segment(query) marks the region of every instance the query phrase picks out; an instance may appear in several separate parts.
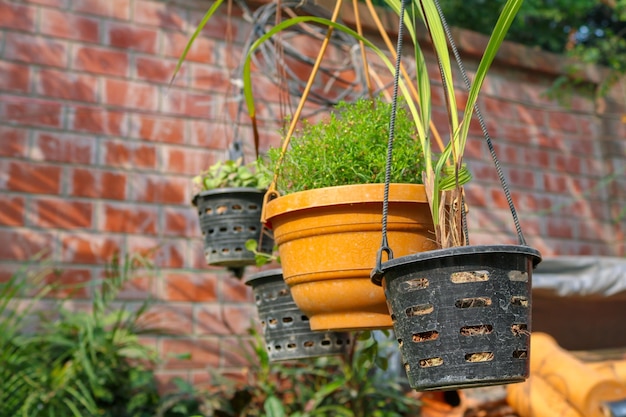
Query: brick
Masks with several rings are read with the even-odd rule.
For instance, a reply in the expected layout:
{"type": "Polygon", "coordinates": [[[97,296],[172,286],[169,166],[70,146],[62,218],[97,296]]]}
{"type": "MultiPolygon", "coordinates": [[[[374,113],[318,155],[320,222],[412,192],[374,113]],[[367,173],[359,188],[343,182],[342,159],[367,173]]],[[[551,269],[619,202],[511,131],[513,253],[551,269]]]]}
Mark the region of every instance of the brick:
{"type": "Polygon", "coordinates": [[[237,112],[232,112],[229,104],[224,102],[218,98],[209,96],[205,94],[199,94],[173,90],[169,90],[168,94],[163,97],[163,112],[175,115],[207,119],[213,119],[219,117],[225,117],[223,113],[228,112],[231,117],[235,117],[237,112]]]}
{"type": "Polygon", "coordinates": [[[34,32],[35,26],[36,9],[31,6],[13,3],[3,2],[0,5],[0,27],[21,30],[30,32],[34,32]]]}
{"type": "Polygon", "coordinates": [[[215,275],[194,273],[169,273],[164,276],[163,284],[163,290],[162,299],[170,301],[203,302],[217,301],[217,278],[215,275]]]}
{"type": "MultiPolygon", "coordinates": [[[[189,140],[190,145],[204,148],[215,149],[227,149],[234,136],[234,130],[231,124],[227,125],[212,123],[205,121],[188,120],[187,123],[190,129],[189,140]]],[[[243,140],[247,138],[253,140],[251,136],[240,134],[239,138],[243,140]]]]}
{"type": "Polygon", "coordinates": [[[508,177],[511,185],[515,187],[524,188],[534,188],[535,182],[534,171],[523,169],[511,168],[508,173],[508,177]]]}
{"type": "Polygon", "coordinates": [[[157,155],[155,145],[138,142],[132,142],[120,140],[112,140],[103,143],[104,164],[111,166],[127,168],[132,168],[155,169],[157,165],[157,155]]]}
{"type": "Polygon", "coordinates": [[[61,38],[85,42],[98,42],[100,26],[98,20],[74,14],[70,12],[46,8],[41,8],[41,20],[40,29],[41,33],[53,37],[61,38]]]}
{"type": "Polygon", "coordinates": [[[252,323],[253,318],[256,314],[255,307],[251,305],[222,305],[215,307],[208,305],[200,309],[197,313],[197,323],[196,334],[203,335],[220,334],[224,335],[231,334],[246,334],[252,323]]]}
{"type": "Polygon", "coordinates": [[[220,300],[223,302],[252,302],[253,300],[252,290],[250,286],[246,285],[242,280],[229,278],[227,279],[220,279],[220,300]]]}
{"type": "Polygon", "coordinates": [[[23,0],[26,2],[49,6],[60,8],[66,8],[68,3],[71,0],[23,0]]]}
{"type": "Polygon", "coordinates": [[[75,69],[102,75],[127,76],[129,67],[129,59],[127,53],[98,47],[84,46],[79,46],[76,51],[72,68],[75,69]]]}
{"type": "Polygon", "coordinates": [[[96,0],[72,0],[72,6],[73,10],[83,13],[113,18],[123,20],[128,20],[130,17],[130,0],[110,0],[106,1],[96,0]]]}
{"type": "Polygon", "coordinates": [[[25,201],[23,197],[17,196],[13,196],[5,194],[0,194],[0,225],[7,226],[24,226],[25,210],[24,212],[25,201]]]}
{"type": "MultiPolygon", "coordinates": [[[[236,337],[225,337],[221,338],[221,351],[222,367],[227,368],[234,368],[234,374],[229,373],[229,378],[233,378],[236,380],[242,380],[245,376],[245,374],[237,373],[237,368],[244,369],[251,366],[257,355],[254,349],[254,341],[250,338],[243,339],[241,335],[236,337]]],[[[257,329],[257,333],[262,333],[260,329],[257,329]]]]}
{"type": "Polygon", "coordinates": [[[108,22],[106,29],[108,37],[108,45],[113,47],[138,51],[150,54],[155,54],[157,50],[158,32],[153,29],[144,28],[134,25],[118,22],[108,22]]]}
{"type": "Polygon", "coordinates": [[[78,101],[90,102],[94,103],[98,101],[98,78],[84,74],[78,74],[65,71],[60,71],[49,69],[41,69],[38,74],[36,85],[36,92],[41,95],[60,99],[78,101]]]}
{"type": "Polygon", "coordinates": [[[578,131],[577,122],[577,116],[569,113],[559,112],[552,112],[548,114],[549,127],[554,130],[559,131],[574,133],[578,131]]]}
{"type": "Polygon", "coordinates": [[[56,194],[60,193],[61,181],[61,167],[55,166],[31,163],[15,161],[9,161],[7,165],[6,169],[0,170],[0,184],[4,185],[7,190],[16,191],[41,194],[56,194]]]}
{"type": "Polygon", "coordinates": [[[141,201],[145,202],[171,204],[189,204],[191,199],[189,194],[190,182],[187,178],[170,177],[166,177],[158,175],[146,175],[138,174],[132,177],[132,181],[133,196],[136,201],[141,201]]]}
{"type": "Polygon", "coordinates": [[[81,136],[77,135],[56,133],[36,132],[32,152],[32,158],[35,160],[61,162],[77,164],[91,164],[95,162],[95,153],[96,145],[95,138],[88,136],[81,136]]]}
{"type": "Polygon", "coordinates": [[[179,148],[169,147],[164,149],[165,159],[165,171],[171,173],[193,175],[197,175],[201,172],[205,171],[210,166],[214,159],[212,153],[208,151],[199,150],[195,148],[179,148]]]}
{"type": "MultiPolygon", "coordinates": [[[[172,60],[166,60],[162,58],[144,57],[136,57],[135,63],[137,78],[143,80],[164,84],[169,84],[173,77],[176,66],[176,62],[172,60]]],[[[174,80],[173,85],[180,86],[187,86],[187,71],[186,66],[182,66],[179,71],[174,80]]]]}
{"type": "Polygon", "coordinates": [[[26,93],[29,89],[30,77],[30,67],[25,65],[2,61],[0,64],[0,90],[15,91],[26,93]]]}
{"type": "Polygon", "coordinates": [[[22,157],[26,156],[27,148],[28,131],[24,129],[16,128],[9,126],[0,126],[0,138],[2,142],[2,146],[0,146],[0,156],[15,157],[22,157]]]}
{"type": "Polygon", "coordinates": [[[553,169],[558,172],[566,173],[571,175],[574,174],[581,174],[581,159],[577,157],[569,155],[557,154],[553,156],[553,169]]]}
{"type": "MultiPolygon", "coordinates": [[[[215,64],[214,53],[215,45],[215,41],[206,38],[199,35],[194,41],[185,58],[185,61],[197,62],[207,64],[215,64]]],[[[189,40],[191,35],[187,35],[177,32],[164,32],[163,53],[166,57],[174,58],[177,60],[181,57],[189,40]]]]}
{"type": "Polygon", "coordinates": [[[32,224],[39,227],[50,228],[72,229],[91,228],[92,226],[93,204],[87,202],[67,200],[58,198],[38,198],[33,200],[31,210],[28,215],[32,224]]]}
{"type": "Polygon", "coordinates": [[[158,216],[158,211],[157,207],[143,206],[127,204],[113,203],[104,203],[102,211],[102,225],[99,229],[108,232],[135,234],[156,234],[157,230],[158,216]]]}
{"type": "Polygon", "coordinates": [[[92,168],[81,168],[75,167],[71,170],[70,177],[70,183],[71,185],[70,194],[75,196],[93,198],[99,198],[119,200],[124,200],[126,196],[127,177],[125,173],[119,172],[96,170],[92,168]]]}
{"type": "Polygon", "coordinates": [[[107,110],[95,107],[87,107],[77,106],[70,111],[70,127],[74,130],[114,136],[125,136],[126,132],[125,124],[126,118],[124,112],[118,111],[107,110]]]}
{"type": "Polygon", "coordinates": [[[5,33],[5,46],[4,59],[25,62],[31,64],[37,64],[64,68],[67,64],[68,49],[66,41],[49,39],[30,35],[14,33],[5,33]]]}
{"type": "Polygon", "coordinates": [[[99,233],[72,232],[74,233],[61,233],[61,261],[74,264],[104,264],[110,261],[114,254],[119,253],[122,246],[122,242],[121,238],[99,233]]]}
{"type": "Polygon", "coordinates": [[[554,193],[564,193],[567,189],[567,178],[564,174],[548,173],[543,173],[543,190],[554,193]]]}
{"type": "Polygon", "coordinates": [[[185,10],[167,3],[153,1],[137,0],[134,3],[134,21],[143,24],[163,28],[179,30],[184,30],[187,18],[187,14],[185,10]]]}
{"type": "Polygon", "coordinates": [[[179,208],[168,207],[164,208],[165,223],[163,233],[167,236],[201,237],[198,216],[197,212],[193,208],[189,207],[183,209],[179,208]]]}
{"type": "Polygon", "coordinates": [[[12,229],[0,229],[0,242],[4,242],[0,247],[0,259],[5,260],[24,261],[33,259],[37,256],[48,256],[53,252],[55,240],[53,234],[45,232],[14,228],[12,229]]]}
{"type": "MultiPolygon", "coordinates": [[[[143,300],[154,299],[157,294],[155,289],[155,285],[158,278],[155,275],[155,271],[135,270],[131,274],[120,290],[116,299],[121,300],[143,300]]],[[[106,280],[120,274],[117,271],[113,270],[104,271],[99,275],[106,280]]]]}
{"type": "Polygon", "coordinates": [[[224,316],[224,305],[215,303],[203,303],[197,307],[194,333],[198,335],[215,335],[219,336],[230,335],[232,333],[226,324],[224,316]]]}
{"type": "MultiPolygon", "coordinates": [[[[202,66],[198,64],[193,64],[191,67],[191,88],[227,94],[233,87],[227,69],[222,67],[202,66]]],[[[274,90],[276,90],[276,86],[274,84],[274,90]]]]}
{"type": "Polygon", "coordinates": [[[547,169],[551,167],[550,160],[550,153],[544,150],[527,148],[522,150],[521,151],[523,155],[523,162],[528,166],[532,166],[547,169]]]}
{"type": "Polygon", "coordinates": [[[5,96],[0,104],[0,119],[15,122],[21,124],[58,128],[62,127],[63,105],[57,102],[36,99],[28,97],[5,96]]]}
{"type": "Polygon", "coordinates": [[[561,238],[572,239],[575,233],[574,228],[572,221],[567,219],[556,217],[548,217],[546,220],[546,227],[545,234],[550,237],[557,238],[561,238]]]}
{"type": "MultiPolygon", "coordinates": [[[[235,40],[244,40],[238,37],[242,35],[247,35],[246,31],[241,31],[239,26],[234,18],[241,18],[241,13],[238,8],[234,8],[227,12],[225,8],[221,8],[222,12],[219,11],[212,16],[209,24],[205,25],[201,33],[205,36],[212,38],[235,40]]],[[[204,17],[207,9],[204,9],[200,11],[190,10],[189,22],[190,22],[192,28],[196,28],[204,17]]]]}
{"type": "Polygon", "coordinates": [[[139,321],[152,327],[173,335],[190,335],[193,331],[193,313],[191,305],[179,303],[152,303],[139,321]]]}
{"type": "Polygon", "coordinates": [[[204,254],[204,247],[203,243],[201,239],[193,239],[195,240],[188,239],[189,249],[187,258],[188,260],[188,266],[193,269],[202,269],[206,268],[207,263],[204,254]]]}
{"type": "Polygon", "coordinates": [[[164,369],[204,369],[218,367],[220,360],[220,354],[219,343],[217,340],[193,339],[184,338],[186,339],[161,339],[160,352],[165,360],[164,369]],[[189,355],[190,359],[184,359],[183,356],[189,355]]]}
{"type": "Polygon", "coordinates": [[[129,136],[136,138],[158,142],[177,143],[183,143],[185,140],[185,120],[181,118],[168,118],[139,114],[132,114],[130,121],[130,131],[129,136]]]}
{"type": "Polygon", "coordinates": [[[159,102],[158,94],[158,88],[152,85],[121,80],[111,79],[105,80],[105,91],[104,102],[109,105],[139,110],[157,111],[159,102]]]}
{"type": "Polygon", "coordinates": [[[92,274],[91,270],[68,267],[64,266],[63,268],[59,268],[50,273],[45,276],[45,282],[53,288],[51,292],[47,295],[51,297],[66,299],[70,298],[75,299],[83,299],[88,298],[90,291],[90,285],[92,278],[92,274]]]}
{"type": "Polygon", "coordinates": [[[154,265],[158,267],[167,268],[182,268],[185,263],[186,244],[185,239],[173,239],[165,240],[147,236],[131,235],[127,235],[127,249],[129,253],[137,253],[144,256],[148,256],[154,260],[154,265]]]}

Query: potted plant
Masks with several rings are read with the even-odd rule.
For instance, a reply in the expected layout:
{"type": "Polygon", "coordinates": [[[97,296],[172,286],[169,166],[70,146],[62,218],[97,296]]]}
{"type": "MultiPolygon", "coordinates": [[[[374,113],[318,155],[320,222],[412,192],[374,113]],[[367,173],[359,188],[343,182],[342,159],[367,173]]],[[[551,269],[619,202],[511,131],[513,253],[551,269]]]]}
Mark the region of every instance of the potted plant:
{"type": "MultiPolygon", "coordinates": [[[[448,43],[452,41],[436,0],[417,0],[410,2],[386,0],[387,4],[400,15],[399,40],[406,26],[413,43],[417,70],[415,80],[400,76],[400,59],[394,65],[370,42],[354,31],[336,22],[337,8],[331,20],[302,16],[280,24],[251,46],[251,51],[260,43],[292,24],[314,22],[349,33],[378,54],[396,76],[396,87],[404,97],[414,123],[414,130],[421,146],[415,148],[424,162],[423,178],[436,246],[399,255],[397,244],[388,239],[386,225],[389,218],[390,199],[383,199],[382,241],[372,273],[373,283],[383,286],[411,386],[420,390],[459,388],[522,381],[528,376],[530,313],[530,286],[532,269],[541,259],[538,251],[527,246],[518,223],[512,202],[510,206],[518,230],[519,245],[471,245],[465,232],[463,186],[471,177],[462,159],[472,118],[482,84],[509,27],[521,4],[522,0],[508,0],[504,6],[471,83],[467,80],[468,96],[463,107],[458,105],[448,43]],[[449,136],[447,144],[439,154],[430,147],[436,131],[430,118],[430,81],[416,32],[417,19],[424,21],[438,62],[448,111],[449,136]],[[388,260],[382,263],[385,252],[388,260]]],[[[269,221],[274,224],[272,205],[276,206],[289,195],[265,202],[264,210],[269,221]]],[[[249,87],[244,89],[250,114],[254,117],[254,107],[249,87]]],[[[390,139],[389,153],[390,169],[394,166],[395,143],[390,139]]],[[[388,173],[385,179],[385,196],[392,188],[391,179],[388,173]]],[[[244,75],[249,76],[248,58],[244,67],[244,75]]],[[[403,56],[399,41],[397,57],[403,56]]],[[[283,248],[278,244],[286,268],[283,248]]],[[[289,132],[296,131],[292,122],[289,132]]],[[[506,193],[505,179],[500,175],[506,193]]],[[[285,269],[285,278],[289,284],[288,273],[285,269]]],[[[272,196],[271,184],[267,195],[272,196]]]]}
{"type": "Polygon", "coordinates": [[[240,159],[220,161],[211,166],[204,172],[194,178],[193,182],[197,192],[193,198],[192,203],[197,210],[204,241],[204,251],[207,264],[226,267],[232,270],[240,278],[244,267],[255,264],[255,254],[246,248],[246,242],[251,239],[257,240],[262,251],[271,252],[274,244],[270,234],[264,233],[260,219],[263,197],[270,178],[269,174],[256,161],[246,164],[240,159]]]}
{"type": "MultiPolygon", "coordinates": [[[[344,252],[332,250],[320,261],[333,264],[334,269],[320,281],[325,284],[320,291],[304,285],[300,294],[294,288],[302,282],[292,280],[285,252],[297,247],[288,238],[302,239],[300,259],[304,262],[321,247],[311,246],[313,234],[308,231],[334,216],[334,212],[315,217],[301,230],[290,230],[277,239],[285,277],[298,304],[305,312],[307,308],[331,308],[345,299],[362,299],[361,294],[349,293],[343,287],[334,292],[330,278],[338,277],[351,282],[351,277],[345,276],[340,263],[348,254],[368,252],[374,282],[382,286],[393,317],[393,327],[397,335],[411,386],[420,390],[466,387],[522,381],[528,374],[530,315],[530,286],[532,269],[540,260],[539,252],[527,246],[516,218],[512,201],[510,205],[517,228],[519,245],[471,245],[465,232],[463,186],[471,178],[463,159],[469,128],[482,84],[509,27],[523,0],[507,0],[471,82],[465,81],[468,92],[464,105],[457,103],[448,42],[453,43],[436,0],[386,0],[387,5],[399,14],[399,39],[403,39],[405,28],[412,42],[416,66],[415,79],[400,75],[400,59],[394,65],[380,49],[358,32],[336,22],[342,3],[337,1],[331,19],[308,16],[298,16],[278,24],[250,46],[243,68],[244,92],[251,121],[256,118],[250,78],[251,56],[259,45],[286,28],[307,23],[326,25],[329,29],[327,39],[335,29],[349,34],[376,53],[396,77],[396,84],[412,117],[414,133],[420,145],[413,148],[423,162],[424,199],[427,204],[426,224],[431,224],[434,230],[427,247],[421,246],[403,253],[386,224],[392,221],[394,186],[390,172],[396,165],[393,159],[399,134],[392,129],[388,150],[388,164],[380,203],[382,218],[376,226],[381,244],[375,255],[359,246],[344,252]],[[447,109],[449,134],[446,146],[438,152],[431,147],[437,131],[431,120],[430,82],[416,29],[419,20],[424,22],[439,66],[447,109]],[[317,301],[307,307],[299,301],[299,296],[317,295],[317,301]],[[338,293],[340,300],[328,302],[328,297],[338,293]]],[[[278,215],[285,211],[286,223],[294,218],[288,205],[278,210],[282,203],[300,193],[282,196],[270,185],[264,205],[265,217],[276,231],[278,215]]],[[[313,70],[286,135],[286,144],[295,131],[302,107],[315,76],[313,70]]],[[[346,226],[344,220],[335,222],[334,228],[340,231],[346,226]]],[[[324,43],[314,66],[318,66],[324,56],[324,43]]],[[[363,191],[359,195],[365,200],[372,200],[373,196],[363,191]]],[[[389,124],[393,127],[396,115],[392,111],[389,124]]],[[[336,322],[342,327],[344,316],[338,316],[336,322]]],[[[399,41],[396,56],[403,56],[399,41]]],[[[322,198],[328,198],[328,193],[318,192],[322,198]]],[[[366,0],[370,10],[374,10],[370,0],[366,0]]],[[[382,39],[389,36],[381,29],[382,39]]],[[[339,153],[350,152],[346,146],[339,153]]],[[[412,202],[421,200],[413,195],[412,202]]],[[[347,205],[357,205],[349,199],[347,205]]],[[[336,325],[329,319],[328,326],[336,325]]]]}
{"type": "MultiPolygon", "coordinates": [[[[268,154],[275,175],[275,187],[268,192],[281,196],[272,199],[264,206],[264,218],[271,227],[280,254],[284,277],[298,306],[309,318],[312,330],[344,330],[390,328],[392,324],[382,288],[372,284],[369,277],[380,242],[380,228],[391,105],[380,99],[363,99],[350,103],[341,103],[327,119],[315,124],[306,122],[291,138],[288,153],[273,147],[268,154]]],[[[398,254],[402,255],[435,248],[432,223],[421,175],[425,164],[418,151],[419,145],[414,136],[413,122],[407,110],[401,108],[396,117],[395,151],[393,160],[392,183],[389,192],[389,238],[398,254]]]]}

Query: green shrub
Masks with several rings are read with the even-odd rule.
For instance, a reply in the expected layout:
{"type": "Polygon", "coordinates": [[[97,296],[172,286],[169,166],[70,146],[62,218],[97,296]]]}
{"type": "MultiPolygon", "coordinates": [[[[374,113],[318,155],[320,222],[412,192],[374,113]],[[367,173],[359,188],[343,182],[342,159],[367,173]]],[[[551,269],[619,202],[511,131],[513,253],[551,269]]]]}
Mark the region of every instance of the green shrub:
{"type": "Polygon", "coordinates": [[[37,303],[57,288],[42,279],[43,274],[30,275],[25,273],[16,274],[8,281],[0,284],[0,364],[0,416],[82,417],[96,416],[113,417],[146,417],[154,415],[160,399],[156,387],[154,376],[150,368],[157,361],[154,352],[139,342],[140,335],[154,330],[141,328],[139,320],[147,304],[134,311],[123,308],[113,309],[111,304],[124,284],[140,264],[139,257],[126,257],[123,263],[116,259],[107,270],[107,277],[92,288],[93,299],[90,311],[70,310],[64,300],[47,300],[46,310],[36,313],[37,303]]]}
{"type": "MultiPolygon", "coordinates": [[[[281,163],[279,161],[281,150],[277,148],[271,148],[268,154],[273,171],[278,171],[277,190],[284,194],[305,190],[342,185],[372,183],[384,183],[385,173],[391,104],[383,102],[380,98],[373,101],[369,99],[362,99],[349,103],[341,102],[327,120],[314,124],[304,121],[302,128],[296,131],[290,140],[290,145],[281,163]]],[[[393,148],[391,182],[421,184],[424,165],[421,148],[415,137],[415,125],[406,109],[398,105],[393,148]]]]}

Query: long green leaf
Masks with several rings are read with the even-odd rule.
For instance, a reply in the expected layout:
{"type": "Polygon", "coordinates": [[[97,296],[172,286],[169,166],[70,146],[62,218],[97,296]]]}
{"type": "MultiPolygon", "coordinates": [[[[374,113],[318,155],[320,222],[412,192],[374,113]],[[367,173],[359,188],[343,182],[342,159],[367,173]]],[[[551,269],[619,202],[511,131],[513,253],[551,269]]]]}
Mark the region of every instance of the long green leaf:
{"type": "Polygon", "coordinates": [[[211,7],[206,13],[203,18],[198,25],[185,47],[178,61],[169,84],[171,86],[183,63],[196,38],[198,37],[202,30],[218,8],[222,4],[224,0],[216,0],[214,4],[211,7]]]}
{"type": "Polygon", "coordinates": [[[467,138],[471,119],[478,96],[490,67],[510,27],[524,0],[508,0],[503,9],[495,26],[485,51],[477,69],[475,77],[470,89],[464,113],[462,126],[458,136],[459,148],[462,155],[465,148],[467,138]]]}

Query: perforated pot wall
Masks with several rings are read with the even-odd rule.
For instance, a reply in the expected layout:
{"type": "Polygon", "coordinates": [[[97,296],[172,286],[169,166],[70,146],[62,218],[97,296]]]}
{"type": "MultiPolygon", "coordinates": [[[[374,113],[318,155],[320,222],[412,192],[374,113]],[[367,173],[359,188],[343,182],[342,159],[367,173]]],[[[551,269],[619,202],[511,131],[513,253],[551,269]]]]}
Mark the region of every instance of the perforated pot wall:
{"type": "Polygon", "coordinates": [[[531,321],[531,277],[533,266],[540,262],[540,254],[535,250],[524,246],[503,245],[499,246],[469,246],[426,252],[394,259],[383,264],[383,285],[410,385],[419,391],[466,388],[522,381],[528,377],[531,321]]]}
{"type": "Polygon", "coordinates": [[[344,354],[352,342],[349,333],[341,332],[315,332],[310,329],[309,320],[300,310],[293,300],[289,288],[285,283],[280,269],[275,269],[258,273],[250,276],[245,283],[252,286],[270,361],[275,361],[316,357],[330,355],[344,354]]]}
{"type": "Polygon", "coordinates": [[[224,188],[199,193],[194,197],[193,202],[198,211],[200,225],[203,235],[205,257],[208,265],[231,267],[240,267],[255,264],[254,253],[245,249],[245,242],[251,238],[261,243],[260,251],[271,254],[274,244],[273,239],[267,234],[261,236],[262,226],[260,220],[264,191],[252,188],[224,188]]]}

